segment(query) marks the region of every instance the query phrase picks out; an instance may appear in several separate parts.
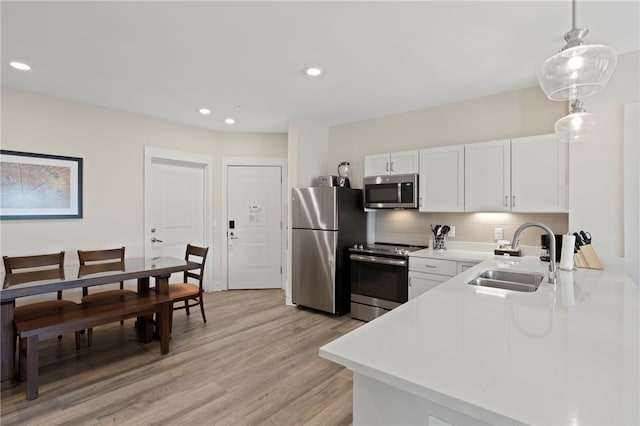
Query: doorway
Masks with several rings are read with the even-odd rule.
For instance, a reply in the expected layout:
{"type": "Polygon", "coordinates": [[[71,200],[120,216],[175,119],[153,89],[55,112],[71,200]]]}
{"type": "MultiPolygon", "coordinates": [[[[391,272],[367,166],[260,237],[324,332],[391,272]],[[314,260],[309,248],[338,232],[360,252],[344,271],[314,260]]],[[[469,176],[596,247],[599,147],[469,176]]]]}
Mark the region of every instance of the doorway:
{"type": "Polygon", "coordinates": [[[222,241],[225,246],[223,250],[223,275],[226,279],[228,289],[247,289],[284,288],[285,265],[286,207],[284,176],[286,176],[285,160],[264,158],[223,158],[223,207],[222,211],[223,229],[222,241]]]}
{"type": "MultiPolygon", "coordinates": [[[[146,257],[166,256],[184,258],[187,243],[200,246],[211,247],[213,239],[210,231],[209,218],[212,214],[212,157],[148,147],[145,147],[144,192],[145,196],[144,215],[144,252],[146,257]]],[[[210,292],[213,288],[212,263],[210,259],[206,266],[204,288],[210,292]]],[[[182,280],[182,276],[175,275],[175,279],[182,280]]]]}

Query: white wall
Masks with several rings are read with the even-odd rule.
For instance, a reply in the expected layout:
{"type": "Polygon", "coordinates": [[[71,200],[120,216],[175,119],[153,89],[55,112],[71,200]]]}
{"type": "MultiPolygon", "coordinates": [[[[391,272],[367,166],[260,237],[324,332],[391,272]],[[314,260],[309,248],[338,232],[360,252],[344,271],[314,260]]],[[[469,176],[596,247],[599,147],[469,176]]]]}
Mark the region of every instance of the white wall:
{"type": "Polygon", "coordinates": [[[623,179],[624,169],[624,104],[637,103],[640,99],[640,51],[619,56],[617,67],[605,91],[584,99],[584,108],[598,116],[602,122],[597,136],[587,141],[570,145],[570,213],[569,224],[571,229],[584,229],[592,234],[594,247],[602,258],[624,255],[623,179]]]}
{"type": "Polygon", "coordinates": [[[0,251],[4,256],[42,253],[66,250],[66,263],[77,263],[76,250],[126,246],[128,257],[142,256],[144,252],[143,233],[143,179],[144,147],[149,146],[212,156],[214,163],[214,214],[215,224],[214,241],[210,243],[215,283],[219,288],[221,281],[221,271],[220,208],[221,157],[226,156],[274,157],[287,158],[287,134],[234,134],[218,133],[146,117],[2,87],[2,149],[80,157],[84,158],[84,218],[69,220],[0,221],[0,251]]]}
{"type": "Polygon", "coordinates": [[[305,187],[312,186],[314,179],[321,175],[327,174],[328,144],[328,127],[324,125],[308,120],[300,119],[290,120],[289,127],[288,141],[289,149],[289,163],[296,165],[291,171],[290,187],[305,187]]]}
{"type": "MultiPolygon", "coordinates": [[[[549,101],[536,85],[527,89],[416,111],[331,128],[329,134],[328,172],[332,171],[331,165],[345,160],[352,163],[352,187],[362,187],[364,155],[385,152],[478,142],[488,140],[551,133],[556,120],[567,113],[567,103],[549,101]]],[[[623,104],[638,102],[640,73],[638,64],[640,55],[638,51],[620,56],[618,66],[607,88],[601,93],[583,100],[587,109],[599,115],[604,124],[601,130],[602,137],[594,142],[572,145],[570,149],[570,207],[568,229],[572,231],[583,229],[593,233],[595,247],[603,258],[623,255],[623,192],[622,188],[623,152],[623,104]]],[[[429,218],[405,219],[397,230],[388,224],[392,214],[378,215],[376,229],[387,234],[409,232],[422,227],[422,222],[429,223],[429,218]]],[[[511,214],[509,218],[498,223],[508,223],[510,227],[515,227],[529,219],[530,215],[511,214]]],[[[484,220],[478,222],[471,216],[467,217],[451,214],[465,224],[487,225],[484,220]]],[[[494,241],[488,232],[475,232],[475,241],[494,241]]],[[[442,214],[432,220],[443,220],[442,214]]]]}
{"type": "Polygon", "coordinates": [[[625,188],[624,205],[624,234],[625,268],[636,285],[640,287],[640,172],[639,168],[640,164],[640,103],[625,105],[624,160],[624,184],[625,188]]]}

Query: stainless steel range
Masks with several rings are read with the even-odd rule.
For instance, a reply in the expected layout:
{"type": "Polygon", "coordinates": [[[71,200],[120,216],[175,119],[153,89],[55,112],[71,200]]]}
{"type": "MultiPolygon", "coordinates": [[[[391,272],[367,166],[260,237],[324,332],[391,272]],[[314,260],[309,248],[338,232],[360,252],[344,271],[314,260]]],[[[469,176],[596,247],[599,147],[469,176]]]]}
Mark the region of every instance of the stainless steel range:
{"type": "Polygon", "coordinates": [[[353,318],[365,321],[373,320],[408,300],[408,256],[410,252],[426,248],[419,246],[399,245],[382,243],[374,244],[357,244],[350,248],[351,274],[351,314],[353,318]]]}

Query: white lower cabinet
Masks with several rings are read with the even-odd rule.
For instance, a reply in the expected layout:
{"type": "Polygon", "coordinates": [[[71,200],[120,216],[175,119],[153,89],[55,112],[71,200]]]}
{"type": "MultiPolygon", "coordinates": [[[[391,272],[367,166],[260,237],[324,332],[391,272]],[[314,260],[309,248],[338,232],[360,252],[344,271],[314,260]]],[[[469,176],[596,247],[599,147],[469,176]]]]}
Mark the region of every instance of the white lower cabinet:
{"type": "Polygon", "coordinates": [[[431,274],[413,271],[409,271],[409,279],[408,298],[410,300],[434,288],[443,282],[451,278],[450,276],[431,274]]]}
{"type": "Polygon", "coordinates": [[[418,257],[410,257],[409,262],[409,270],[408,299],[410,300],[432,289],[456,275],[463,272],[479,263],[478,261],[460,261],[437,259],[418,257]]]}

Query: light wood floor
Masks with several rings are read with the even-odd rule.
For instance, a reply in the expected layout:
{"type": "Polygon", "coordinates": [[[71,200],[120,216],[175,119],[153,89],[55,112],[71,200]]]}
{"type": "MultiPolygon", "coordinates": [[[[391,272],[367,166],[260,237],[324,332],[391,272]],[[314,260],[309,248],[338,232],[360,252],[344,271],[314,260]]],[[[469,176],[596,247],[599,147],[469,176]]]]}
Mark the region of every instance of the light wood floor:
{"type": "Polygon", "coordinates": [[[98,424],[137,425],[166,424],[213,425],[302,424],[349,425],[352,421],[352,379],[349,371],[318,356],[318,347],[364,324],[347,316],[337,317],[284,305],[283,290],[251,290],[209,293],[204,297],[208,323],[204,324],[197,309],[188,319],[184,311],[175,311],[170,354],[161,356],[158,342],[140,344],[133,329],[133,320],[94,329],[94,348],[87,348],[85,336],[81,351],[76,352],[73,334],[65,335],[62,340],[52,339],[40,343],[40,397],[32,402],[25,401],[25,383],[1,394],[1,424],[5,426],[33,424],[52,425],[98,424]]]}

